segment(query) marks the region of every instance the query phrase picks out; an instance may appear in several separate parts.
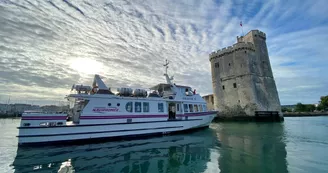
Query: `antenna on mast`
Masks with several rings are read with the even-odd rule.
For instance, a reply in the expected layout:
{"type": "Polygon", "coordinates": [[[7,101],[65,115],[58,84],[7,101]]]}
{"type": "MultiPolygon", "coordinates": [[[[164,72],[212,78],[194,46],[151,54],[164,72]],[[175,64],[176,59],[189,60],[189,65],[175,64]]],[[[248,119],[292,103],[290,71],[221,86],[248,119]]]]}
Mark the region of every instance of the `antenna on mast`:
{"type": "Polygon", "coordinates": [[[166,58],[165,63],[163,66],[166,68],[165,71],[166,69],[165,74],[167,74],[167,71],[169,63],[167,59],[166,58]]]}

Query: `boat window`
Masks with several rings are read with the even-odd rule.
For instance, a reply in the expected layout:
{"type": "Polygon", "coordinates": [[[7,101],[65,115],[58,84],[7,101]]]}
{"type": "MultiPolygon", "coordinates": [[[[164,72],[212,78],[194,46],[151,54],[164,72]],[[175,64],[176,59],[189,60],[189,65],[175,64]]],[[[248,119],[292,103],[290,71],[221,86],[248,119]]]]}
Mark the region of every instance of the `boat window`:
{"type": "Polygon", "coordinates": [[[184,104],[184,112],[188,112],[188,105],[186,104],[184,104]]]}
{"type": "Polygon", "coordinates": [[[164,112],[164,104],[162,103],[158,103],[158,112],[164,112]]]}
{"type": "Polygon", "coordinates": [[[141,102],[135,102],[135,112],[141,112],[141,102]]]}
{"type": "Polygon", "coordinates": [[[202,105],[199,105],[199,111],[202,112],[203,112],[203,108],[202,105]]]}
{"type": "Polygon", "coordinates": [[[132,112],[133,108],[132,102],[128,102],[126,105],[126,111],[128,112],[132,112]]]}
{"type": "Polygon", "coordinates": [[[56,126],[56,122],[42,122],[41,121],[40,126],[56,126]]]}
{"type": "Polygon", "coordinates": [[[177,104],[176,108],[177,106],[177,111],[180,111],[180,106],[179,105],[181,104],[177,104]]]}
{"type": "Polygon", "coordinates": [[[189,108],[190,112],[193,112],[193,105],[191,104],[189,104],[189,108]]]}
{"type": "Polygon", "coordinates": [[[198,112],[198,105],[194,105],[194,111],[197,112],[198,112]]]}
{"type": "Polygon", "coordinates": [[[149,103],[147,102],[143,102],[143,112],[149,112],[149,103]]]}
{"type": "Polygon", "coordinates": [[[48,126],[48,123],[46,122],[42,122],[41,121],[40,126],[48,126]]]}
{"type": "Polygon", "coordinates": [[[206,105],[203,105],[203,111],[204,111],[208,110],[206,109],[206,105]]]}
{"type": "Polygon", "coordinates": [[[30,123],[24,123],[23,126],[30,126],[30,123]]]}

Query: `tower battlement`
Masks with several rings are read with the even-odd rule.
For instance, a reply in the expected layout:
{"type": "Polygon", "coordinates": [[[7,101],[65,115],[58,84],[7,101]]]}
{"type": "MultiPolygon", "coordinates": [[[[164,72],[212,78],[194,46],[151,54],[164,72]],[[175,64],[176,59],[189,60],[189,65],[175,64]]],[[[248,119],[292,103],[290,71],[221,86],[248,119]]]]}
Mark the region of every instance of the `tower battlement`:
{"type": "Polygon", "coordinates": [[[266,38],[266,34],[264,32],[260,31],[259,30],[259,35],[265,38],[266,38]]]}
{"type": "Polygon", "coordinates": [[[246,36],[252,34],[250,35],[259,36],[265,38],[266,38],[266,34],[263,32],[259,30],[252,30],[248,32],[245,36],[246,38],[246,36]]]}
{"type": "Polygon", "coordinates": [[[215,58],[218,58],[223,56],[234,52],[234,51],[247,50],[255,51],[255,49],[254,44],[253,44],[250,42],[240,42],[238,43],[237,43],[232,46],[225,47],[216,51],[212,52],[210,55],[210,61],[215,58]]]}
{"type": "Polygon", "coordinates": [[[257,30],[253,30],[249,31],[246,35],[242,36],[237,36],[237,41],[238,43],[243,42],[249,42],[249,39],[252,38],[252,39],[258,37],[263,39],[266,40],[266,34],[264,32],[257,30]]]}

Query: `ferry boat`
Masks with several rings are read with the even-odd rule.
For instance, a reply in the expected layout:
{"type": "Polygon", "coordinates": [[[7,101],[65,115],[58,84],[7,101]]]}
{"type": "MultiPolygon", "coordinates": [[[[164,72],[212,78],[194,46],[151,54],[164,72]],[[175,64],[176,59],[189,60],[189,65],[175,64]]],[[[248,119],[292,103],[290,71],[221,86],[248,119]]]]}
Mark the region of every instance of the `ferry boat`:
{"type": "Polygon", "coordinates": [[[216,115],[217,111],[208,111],[206,107],[206,103],[203,98],[188,86],[176,85],[173,81],[173,76],[171,77],[167,74],[168,64],[167,60],[165,65],[166,71],[164,75],[166,79],[166,83],[162,83],[150,88],[149,92],[143,89],[118,88],[117,93],[113,93],[105,84],[99,75],[95,75],[92,86],[78,85],[73,85],[70,94],[66,97],[69,102],[69,111],[66,113],[50,113],[29,111],[22,114],[21,122],[19,127],[18,142],[19,145],[28,144],[61,142],[83,140],[93,140],[107,138],[135,137],[141,135],[156,135],[184,131],[197,128],[208,127],[216,115]]]}

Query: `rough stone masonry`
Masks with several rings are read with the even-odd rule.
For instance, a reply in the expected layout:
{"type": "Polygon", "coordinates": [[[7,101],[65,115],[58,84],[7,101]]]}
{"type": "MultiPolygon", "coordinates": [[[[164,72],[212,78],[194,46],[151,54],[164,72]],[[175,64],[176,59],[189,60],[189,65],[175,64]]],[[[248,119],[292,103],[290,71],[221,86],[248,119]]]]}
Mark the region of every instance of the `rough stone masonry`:
{"type": "Polygon", "coordinates": [[[280,102],[270,63],[266,41],[266,34],[258,30],[252,30],[245,35],[246,36],[237,37],[237,43],[231,46],[219,50],[210,54],[209,57],[211,64],[212,81],[214,96],[214,106],[223,116],[254,116],[256,111],[278,111],[281,118],[282,116],[280,102]]]}

